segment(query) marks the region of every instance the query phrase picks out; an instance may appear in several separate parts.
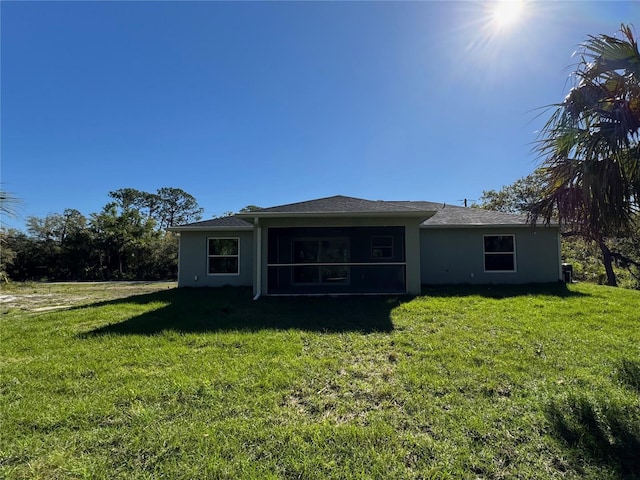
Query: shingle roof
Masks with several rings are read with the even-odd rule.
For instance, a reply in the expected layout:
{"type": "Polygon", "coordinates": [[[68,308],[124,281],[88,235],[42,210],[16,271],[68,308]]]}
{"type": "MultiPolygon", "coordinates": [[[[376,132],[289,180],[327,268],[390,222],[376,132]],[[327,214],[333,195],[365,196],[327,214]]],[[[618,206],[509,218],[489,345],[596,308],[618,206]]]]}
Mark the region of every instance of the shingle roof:
{"type": "Polygon", "coordinates": [[[435,204],[428,202],[406,202],[374,201],[352,197],[338,195],[334,196],[313,200],[300,202],[260,209],[246,214],[248,216],[255,214],[270,213],[296,214],[305,213],[313,214],[314,213],[370,213],[413,213],[423,211],[432,211],[435,204]]]}
{"type": "Polygon", "coordinates": [[[268,214],[274,214],[278,216],[314,214],[374,214],[388,215],[396,213],[400,215],[405,214],[427,214],[431,212],[436,213],[422,223],[422,227],[468,226],[493,225],[527,225],[527,217],[523,215],[518,215],[476,208],[470,208],[425,201],[375,201],[338,195],[319,199],[259,209],[251,212],[241,213],[236,216],[229,216],[202,221],[172,228],[173,230],[190,229],[252,229],[253,225],[242,218],[250,218],[255,215],[268,214]]]}
{"type": "Polygon", "coordinates": [[[527,215],[520,215],[488,210],[479,208],[470,208],[451,205],[440,204],[436,214],[422,223],[422,226],[447,226],[500,225],[527,225],[527,215]]]}
{"type": "Polygon", "coordinates": [[[462,207],[427,201],[375,201],[338,195],[330,197],[260,209],[255,213],[280,213],[285,214],[316,213],[394,213],[436,211],[435,215],[423,222],[423,226],[450,225],[519,225],[526,224],[526,216],[473,208],[462,207]]]}

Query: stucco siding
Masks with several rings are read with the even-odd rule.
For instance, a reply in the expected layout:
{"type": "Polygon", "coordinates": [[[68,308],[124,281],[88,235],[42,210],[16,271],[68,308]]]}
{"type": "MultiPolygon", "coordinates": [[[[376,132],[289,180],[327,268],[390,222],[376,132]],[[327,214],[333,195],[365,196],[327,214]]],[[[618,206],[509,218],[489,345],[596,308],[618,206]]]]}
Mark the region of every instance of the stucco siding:
{"type": "Polygon", "coordinates": [[[421,276],[421,270],[418,262],[414,260],[420,258],[420,229],[413,225],[406,225],[405,229],[406,233],[405,241],[406,243],[406,256],[407,262],[406,271],[407,293],[414,295],[419,295],[421,291],[421,285],[422,281],[421,276]]]}
{"type": "Polygon", "coordinates": [[[560,279],[560,264],[557,228],[539,227],[487,228],[473,227],[471,228],[421,228],[420,233],[420,257],[421,279],[423,284],[504,284],[556,282],[560,279]],[[484,263],[484,235],[514,235],[515,243],[515,272],[485,272],[484,263]]]}
{"type": "Polygon", "coordinates": [[[419,294],[420,284],[485,284],[554,282],[560,280],[560,266],[558,229],[543,227],[534,228],[518,226],[506,227],[418,228],[415,218],[322,218],[310,219],[260,219],[261,235],[261,266],[256,265],[257,230],[213,230],[181,231],[180,236],[180,246],[179,287],[253,286],[257,292],[257,274],[260,273],[261,293],[268,294],[268,236],[270,228],[297,227],[404,227],[406,270],[406,289],[408,293],[419,294]],[[239,273],[231,275],[208,275],[208,238],[239,238],[239,273]],[[484,235],[513,235],[515,244],[515,272],[485,272],[484,235]]]}
{"type": "Polygon", "coordinates": [[[183,287],[216,287],[228,285],[235,286],[251,286],[253,279],[253,266],[254,248],[252,231],[218,231],[197,231],[193,232],[183,231],[180,234],[178,286],[183,287]],[[223,274],[212,275],[208,274],[208,238],[239,238],[239,274],[221,275],[223,274]]]}

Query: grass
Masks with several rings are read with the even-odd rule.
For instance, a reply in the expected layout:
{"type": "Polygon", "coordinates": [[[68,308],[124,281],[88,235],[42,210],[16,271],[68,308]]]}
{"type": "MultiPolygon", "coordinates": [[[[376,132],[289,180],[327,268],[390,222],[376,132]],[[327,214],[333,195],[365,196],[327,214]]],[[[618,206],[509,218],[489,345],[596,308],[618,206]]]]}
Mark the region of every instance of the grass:
{"type": "Polygon", "coordinates": [[[384,478],[405,479],[486,478],[640,478],[640,332],[638,314],[640,292],[581,284],[519,287],[457,287],[426,289],[421,297],[307,298],[263,298],[254,303],[246,289],[158,289],[124,298],[106,299],[104,291],[69,308],[43,312],[13,307],[0,316],[0,478],[194,478],[247,479],[384,478]]]}

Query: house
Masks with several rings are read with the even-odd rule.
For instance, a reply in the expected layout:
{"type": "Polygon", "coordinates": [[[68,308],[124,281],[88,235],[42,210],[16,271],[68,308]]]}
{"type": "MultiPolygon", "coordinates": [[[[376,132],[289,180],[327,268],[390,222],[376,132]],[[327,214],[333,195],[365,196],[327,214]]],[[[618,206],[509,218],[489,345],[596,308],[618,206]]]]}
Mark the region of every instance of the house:
{"type": "Polygon", "coordinates": [[[557,226],[531,226],[524,216],[422,201],[375,201],[343,196],[324,198],[261,209],[232,216],[197,222],[170,228],[180,235],[178,284],[182,287],[217,286],[252,286],[256,298],[263,295],[364,294],[420,294],[422,284],[499,284],[555,282],[561,279],[560,234],[557,226]]]}

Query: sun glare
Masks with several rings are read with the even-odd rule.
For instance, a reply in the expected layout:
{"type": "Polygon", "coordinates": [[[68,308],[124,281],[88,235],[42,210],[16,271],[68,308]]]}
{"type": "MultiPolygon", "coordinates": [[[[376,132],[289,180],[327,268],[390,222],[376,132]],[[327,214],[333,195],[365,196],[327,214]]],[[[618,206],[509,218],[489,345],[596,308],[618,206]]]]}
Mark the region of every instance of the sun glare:
{"type": "Polygon", "coordinates": [[[510,27],[517,23],[523,15],[524,5],[522,0],[499,0],[492,5],[491,18],[494,25],[501,29],[510,27]]]}

